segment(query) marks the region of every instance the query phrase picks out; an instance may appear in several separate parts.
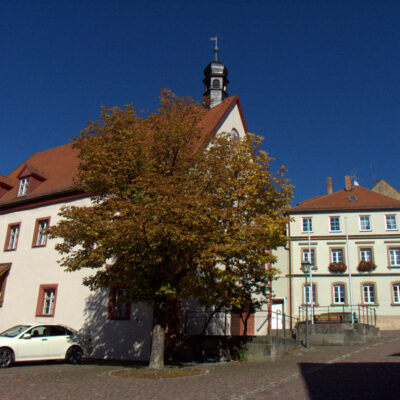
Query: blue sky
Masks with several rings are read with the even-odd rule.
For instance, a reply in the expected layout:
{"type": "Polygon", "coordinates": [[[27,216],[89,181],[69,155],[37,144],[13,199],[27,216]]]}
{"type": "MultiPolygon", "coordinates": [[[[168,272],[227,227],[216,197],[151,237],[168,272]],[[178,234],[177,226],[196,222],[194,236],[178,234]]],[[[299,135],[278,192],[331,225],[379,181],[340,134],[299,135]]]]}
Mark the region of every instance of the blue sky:
{"type": "Polygon", "coordinates": [[[100,105],[122,105],[132,103],[140,110],[155,110],[160,89],[165,86],[180,95],[188,95],[201,100],[203,69],[213,56],[211,36],[220,35],[220,58],[229,70],[229,95],[239,94],[249,130],[265,137],[264,148],[275,159],[274,168],[282,164],[289,166],[288,176],[296,187],[294,203],[326,192],[326,176],[333,176],[334,191],[344,188],[344,174],[356,175],[361,186],[371,188],[376,180],[383,178],[400,190],[399,136],[400,122],[400,1],[341,0],[213,1],[154,1],[20,0],[0,2],[0,125],[1,143],[0,174],[6,175],[32,153],[65,143],[91,120],[98,119],[100,105]]]}

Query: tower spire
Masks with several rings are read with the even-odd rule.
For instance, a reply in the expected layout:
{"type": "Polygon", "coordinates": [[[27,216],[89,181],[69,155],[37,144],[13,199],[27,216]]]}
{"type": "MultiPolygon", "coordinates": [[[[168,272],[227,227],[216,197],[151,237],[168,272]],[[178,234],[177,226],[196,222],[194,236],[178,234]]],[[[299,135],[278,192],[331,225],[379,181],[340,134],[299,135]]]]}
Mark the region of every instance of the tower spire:
{"type": "Polygon", "coordinates": [[[228,74],[228,70],[222,62],[218,60],[218,37],[216,36],[210,38],[210,41],[215,41],[214,56],[214,60],[207,65],[204,70],[204,77],[203,81],[204,85],[203,103],[205,107],[212,108],[216,106],[222,102],[228,95],[227,91],[227,86],[229,82],[227,78],[228,74]]]}
{"type": "Polygon", "coordinates": [[[211,37],[210,40],[211,41],[215,41],[214,55],[215,57],[214,61],[218,61],[218,50],[219,52],[218,45],[218,38],[216,35],[215,37],[211,37]]]}

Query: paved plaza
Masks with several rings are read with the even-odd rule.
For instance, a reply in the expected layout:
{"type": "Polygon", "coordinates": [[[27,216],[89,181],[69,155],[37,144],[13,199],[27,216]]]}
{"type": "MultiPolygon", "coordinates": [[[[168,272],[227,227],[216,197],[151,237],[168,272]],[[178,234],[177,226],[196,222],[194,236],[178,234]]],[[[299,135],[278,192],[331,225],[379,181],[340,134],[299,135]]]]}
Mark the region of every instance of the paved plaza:
{"type": "Polygon", "coordinates": [[[110,375],[112,371],[130,367],[123,364],[84,363],[77,366],[59,363],[20,364],[9,369],[0,370],[0,400],[41,399],[84,399],[181,400],[249,400],[275,399],[400,399],[400,331],[383,333],[381,338],[364,345],[314,347],[309,350],[301,349],[272,362],[237,362],[197,365],[207,371],[202,375],[193,377],[156,380],[118,378],[110,375]]]}

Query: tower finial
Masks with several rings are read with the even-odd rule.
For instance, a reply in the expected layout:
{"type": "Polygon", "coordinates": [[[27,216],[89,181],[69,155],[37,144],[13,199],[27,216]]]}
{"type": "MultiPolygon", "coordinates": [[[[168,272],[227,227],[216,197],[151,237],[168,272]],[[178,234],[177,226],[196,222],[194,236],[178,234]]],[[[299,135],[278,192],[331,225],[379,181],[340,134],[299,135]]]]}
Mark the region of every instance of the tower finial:
{"type": "Polygon", "coordinates": [[[218,38],[216,35],[215,37],[211,37],[210,40],[211,41],[215,41],[215,46],[214,51],[215,57],[215,61],[218,61],[218,50],[219,52],[218,45],[218,38]]]}

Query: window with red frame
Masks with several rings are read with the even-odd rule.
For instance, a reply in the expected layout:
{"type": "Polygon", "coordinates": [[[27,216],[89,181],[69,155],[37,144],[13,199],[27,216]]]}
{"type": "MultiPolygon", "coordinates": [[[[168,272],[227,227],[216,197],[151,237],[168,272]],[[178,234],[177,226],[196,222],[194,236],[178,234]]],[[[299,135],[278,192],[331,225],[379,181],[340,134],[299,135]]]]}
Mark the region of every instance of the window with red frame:
{"type": "Polygon", "coordinates": [[[57,294],[58,284],[48,284],[44,285],[40,285],[39,290],[37,306],[36,311],[36,316],[53,317],[55,312],[57,294]]]}
{"type": "Polygon", "coordinates": [[[0,264],[0,308],[3,304],[5,292],[6,283],[10,268],[11,268],[11,264],[0,264]]]}
{"type": "Polygon", "coordinates": [[[49,226],[50,220],[49,216],[45,218],[37,219],[35,225],[34,235],[33,238],[32,247],[45,247],[47,242],[47,233],[46,231],[49,226]]]}
{"type": "Polygon", "coordinates": [[[17,246],[20,229],[20,223],[16,223],[14,224],[10,224],[8,227],[5,245],[4,249],[5,251],[9,251],[16,250],[17,246]]]}
{"type": "Polygon", "coordinates": [[[126,301],[126,289],[119,287],[110,288],[109,302],[108,315],[108,319],[115,320],[129,320],[131,311],[131,304],[126,301]]]}

